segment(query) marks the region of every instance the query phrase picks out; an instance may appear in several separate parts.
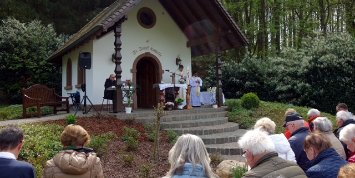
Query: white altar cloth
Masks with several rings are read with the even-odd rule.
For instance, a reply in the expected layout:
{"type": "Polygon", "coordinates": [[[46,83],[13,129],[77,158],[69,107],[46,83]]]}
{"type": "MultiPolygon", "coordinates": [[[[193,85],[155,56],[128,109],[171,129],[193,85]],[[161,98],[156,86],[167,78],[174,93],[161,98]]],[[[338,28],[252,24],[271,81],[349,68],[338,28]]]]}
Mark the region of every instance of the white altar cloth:
{"type": "MultiPolygon", "coordinates": [[[[216,104],[216,93],[212,92],[208,92],[207,91],[203,92],[200,92],[200,100],[201,104],[206,105],[211,105],[216,104]]],[[[224,93],[223,95],[222,93],[223,99],[223,105],[225,102],[224,93]]]]}
{"type": "MultiPolygon", "coordinates": [[[[174,84],[168,83],[160,83],[162,84],[157,84],[159,85],[159,89],[162,90],[166,89],[167,88],[174,87],[174,84]]],[[[182,88],[186,90],[187,88],[187,84],[175,84],[175,88],[176,87],[182,88]]]]}
{"type": "MultiPolygon", "coordinates": [[[[184,100],[182,104],[184,107],[186,104],[186,96],[187,84],[175,84],[175,87],[179,87],[180,88],[179,91],[179,95],[175,97],[177,98],[178,97],[185,99],[184,100]]],[[[159,84],[153,84],[153,88],[157,88],[155,87],[159,86],[159,90],[166,90],[164,89],[174,87],[174,84],[168,83],[161,83],[159,84]]]]}

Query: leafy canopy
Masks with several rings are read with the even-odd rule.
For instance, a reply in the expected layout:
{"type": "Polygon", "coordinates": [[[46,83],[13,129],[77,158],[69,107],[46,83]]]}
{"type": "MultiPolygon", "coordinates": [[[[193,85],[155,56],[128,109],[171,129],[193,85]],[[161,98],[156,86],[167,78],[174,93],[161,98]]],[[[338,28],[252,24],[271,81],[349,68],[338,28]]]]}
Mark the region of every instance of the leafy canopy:
{"type": "Polygon", "coordinates": [[[35,83],[42,83],[51,87],[56,86],[59,82],[61,77],[58,74],[58,67],[55,66],[48,61],[49,56],[62,42],[61,38],[58,37],[52,25],[48,25],[46,26],[42,25],[40,21],[36,20],[29,23],[23,23],[13,18],[8,18],[0,22],[0,74],[0,85],[2,89],[12,102],[19,102],[20,100],[21,88],[30,86],[35,83]]]}

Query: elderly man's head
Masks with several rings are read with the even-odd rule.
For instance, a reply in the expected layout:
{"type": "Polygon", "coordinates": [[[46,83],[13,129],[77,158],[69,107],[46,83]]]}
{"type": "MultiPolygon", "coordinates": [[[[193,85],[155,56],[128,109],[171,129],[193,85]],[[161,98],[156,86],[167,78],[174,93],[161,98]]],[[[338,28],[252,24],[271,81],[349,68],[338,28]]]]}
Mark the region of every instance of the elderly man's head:
{"type": "Polygon", "coordinates": [[[332,123],[327,117],[320,117],[316,118],[313,122],[313,126],[315,131],[323,132],[327,133],[325,132],[332,132],[333,128],[332,123]]]}
{"type": "Polygon", "coordinates": [[[341,110],[342,111],[338,111],[336,115],[336,123],[338,127],[342,127],[344,123],[344,122],[350,119],[352,119],[352,115],[351,113],[347,111],[341,110]]]}
{"type": "Polygon", "coordinates": [[[271,139],[265,132],[258,129],[254,130],[247,131],[238,141],[239,146],[243,149],[243,155],[246,159],[247,160],[247,164],[252,168],[256,165],[255,164],[261,157],[270,152],[275,151],[275,147],[271,139]]]}
{"type": "Polygon", "coordinates": [[[299,128],[304,127],[304,122],[303,118],[300,114],[296,113],[288,115],[287,115],[285,119],[285,122],[283,126],[292,133],[299,129],[299,128]]]}
{"type": "Polygon", "coordinates": [[[309,120],[309,122],[311,122],[316,118],[320,116],[320,111],[317,109],[311,109],[307,112],[307,116],[309,120]]]}
{"type": "Polygon", "coordinates": [[[352,152],[355,152],[355,124],[350,124],[346,126],[340,131],[339,138],[342,141],[346,144],[348,149],[352,152]]]}

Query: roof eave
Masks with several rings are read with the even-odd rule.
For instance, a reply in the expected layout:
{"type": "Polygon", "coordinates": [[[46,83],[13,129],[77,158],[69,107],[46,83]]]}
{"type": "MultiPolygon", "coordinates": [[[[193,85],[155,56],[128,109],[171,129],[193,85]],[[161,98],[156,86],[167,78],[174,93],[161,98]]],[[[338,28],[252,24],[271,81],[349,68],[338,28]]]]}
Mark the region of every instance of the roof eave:
{"type": "Polygon", "coordinates": [[[61,56],[72,49],[73,48],[82,43],[93,35],[97,33],[99,31],[103,29],[102,25],[97,25],[91,30],[87,33],[86,33],[78,39],[63,49],[62,48],[59,52],[55,53],[49,57],[49,61],[51,61],[55,62],[55,58],[56,59],[60,56],[61,56]]]}

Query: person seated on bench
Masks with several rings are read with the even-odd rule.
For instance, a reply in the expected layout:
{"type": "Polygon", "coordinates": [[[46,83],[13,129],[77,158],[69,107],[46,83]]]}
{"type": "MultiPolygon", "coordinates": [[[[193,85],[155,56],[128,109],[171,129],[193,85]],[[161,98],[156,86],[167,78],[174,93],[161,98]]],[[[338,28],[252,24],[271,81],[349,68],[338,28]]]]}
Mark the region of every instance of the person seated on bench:
{"type": "Polygon", "coordinates": [[[104,95],[104,99],[106,99],[113,100],[114,94],[114,90],[107,90],[113,86],[115,86],[116,81],[116,77],[115,74],[111,74],[109,77],[109,78],[106,79],[104,87],[105,87],[104,95]]]}

